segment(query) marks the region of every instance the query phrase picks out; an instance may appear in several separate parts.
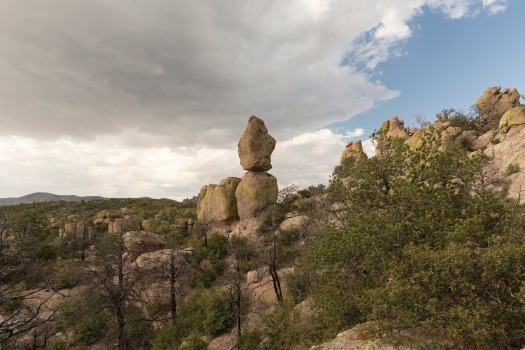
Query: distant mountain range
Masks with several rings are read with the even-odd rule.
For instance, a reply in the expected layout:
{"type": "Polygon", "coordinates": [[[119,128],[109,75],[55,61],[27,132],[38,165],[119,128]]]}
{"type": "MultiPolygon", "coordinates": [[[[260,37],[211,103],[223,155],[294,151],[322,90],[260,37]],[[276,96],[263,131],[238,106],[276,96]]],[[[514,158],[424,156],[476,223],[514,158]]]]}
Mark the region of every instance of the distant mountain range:
{"type": "Polygon", "coordinates": [[[105,199],[104,197],[94,196],[87,196],[83,197],[74,195],[57,195],[49,193],[41,192],[37,192],[20,197],[16,198],[0,198],[0,206],[5,205],[13,205],[25,203],[41,202],[58,201],[79,201],[83,200],[87,201],[99,199],[105,199]]]}

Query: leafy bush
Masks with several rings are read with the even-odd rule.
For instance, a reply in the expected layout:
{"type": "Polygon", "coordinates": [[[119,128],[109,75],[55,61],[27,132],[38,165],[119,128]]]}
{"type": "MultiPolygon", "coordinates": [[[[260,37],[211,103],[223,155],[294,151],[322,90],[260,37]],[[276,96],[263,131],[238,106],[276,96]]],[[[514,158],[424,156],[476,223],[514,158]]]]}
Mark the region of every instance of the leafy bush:
{"type": "Polygon", "coordinates": [[[222,290],[207,290],[197,289],[185,299],[178,313],[175,324],[167,325],[158,332],[153,341],[153,349],[157,350],[172,349],[177,347],[188,337],[193,333],[200,334],[219,334],[224,331],[230,326],[232,319],[232,313],[229,296],[227,292],[222,290]]]}
{"type": "Polygon", "coordinates": [[[412,329],[424,326],[443,332],[448,339],[479,348],[517,348],[525,344],[525,336],[521,331],[525,326],[525,309],[520,298],[525,282],[525,244],[522,237],[523,208],[504,198],[501,193],[492,193],[487,190],[474,196],[472,191],[483,175],[481,159],[466,158],[459,152],[440,152],[439,135],[431,135],[424,139],[420,148],[411,150],[401,141],[389,140],[381,145],[381,156],[347,163],[337,169],[329,189],[332,199],[344,204],[344,222],[341,229],[329,226],[309,239],[304,273],[309,275],[312,282],[309,288],[318,310],[317,321],[325,327],[325,334],[334,334],[340,330],[371,319],[379,321],[387,330],[412,329]],[[350,174],[353,180],[350,188],[340,182],[341,174],[350,174]]]}
{"type": "Polygon", "coordinates": [[[205,350],[207,349],[207,345],[205,341],[200,338],[197,333],[192,333],[190,336],[185,339],[179,348],[181,350],[205,350]]]}
{"type": "Polygon", "coordinates": [[[73,342],[79,344],[85,345],[89,345],[94,343],[101,339],[105,333],[108,325],[107,318],[101,315],[96,317],[86,317],[82,318],[75,328],[73,335],[73,342]]]}
{"type": "Polygon", "coordinates": [[[208,243],[206,247],[201,241],[195,239],[190,242],[194,249],[195,262],[200,266],[196,274],[196,285],[203,287],[210,287],[215,280],[222,272],[224,268],[223,258],[228,254],[228,238],[225,236],[217,234],[212,234],[207,239],[208,243]]]}
{"type": "Polygon", "coordinates": [[[65,261],[59,258],[55,263],[53,267],[54,273],[54,278],[52,282],[53,287],[57,290],[64,289],[69,289],[74,287],[78,285],[82,280],[83,276],[81,272],[81,268],[77,265],[75,261],[65,261]]]}
{"type": "Polygon", "coordinates": [[[68,344],[62,339],[53,339],[51,342],[49,350],[67,350],[68,348],[68,344]]]}
{"type": "Polygon", "coordinates": [[[512,163],[508,165],[505,171],[505,175],[506,177],[516,173],[520,172],[520,165],[517,163],[512,163]]]}

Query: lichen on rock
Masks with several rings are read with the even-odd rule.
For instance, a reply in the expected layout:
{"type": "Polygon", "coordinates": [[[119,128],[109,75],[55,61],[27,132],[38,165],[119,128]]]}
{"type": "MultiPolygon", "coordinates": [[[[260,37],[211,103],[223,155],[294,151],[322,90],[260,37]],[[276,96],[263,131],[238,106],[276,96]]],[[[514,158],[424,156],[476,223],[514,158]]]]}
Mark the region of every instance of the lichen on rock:
{"type": "Polygon", "coordinates": [[[248,124],[238,143],[238,154],[240,159],[240,163],[244,170],[251,171],[267,171],[272,168],[271,161],[271,154],[275,148],[276,142],[274,138],[268,134],[268,130],[265,125],[263,120],[256,117],[257,116],[252,116],[249,120],[248,124]]]}

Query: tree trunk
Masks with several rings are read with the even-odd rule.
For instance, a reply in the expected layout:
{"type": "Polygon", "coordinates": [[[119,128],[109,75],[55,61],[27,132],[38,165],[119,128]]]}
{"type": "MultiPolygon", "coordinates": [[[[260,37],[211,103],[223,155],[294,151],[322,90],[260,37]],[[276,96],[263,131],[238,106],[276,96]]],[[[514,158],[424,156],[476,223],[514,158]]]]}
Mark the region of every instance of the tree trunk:
{"type": "Polygon", "coordinates": [[[124,244],[123,239],[123,235],[122,230],[119,234],[119,243],[118,266],[118,285],[116,305],[116,312],[118,328],[118,346],[119,350],[126,350],[125,314],[124,307],[125,307],[124,292],[124,281],[123,264],[124,244]]]}
{"type": "Polygon", "coordinates": [[[239,259],[237,259],[236,270],[237,274],[236,289],[236,317],[237,339],[237,349],[241,348],[240,347],[241,331],[241,277],[240,264],[239,259]]]}
{"type": "Polygon", "coordinates": [[[270,254],[269,272],[272,278],[273,285],[277,300],[279,302],[283,300],[282,291],[280,281],[277,270],[276,261],[276,250],[275,233],[274,231],[272,246],[270,254]]]}
{"type": "Polygon", "coordinates": [[[170,261],[170,304],[171,318],[172,324],[175,324],[177,308],[176,297],[176,277],[175,272],[176,274],[175,267],[175,250],[172,250],[170,261]]]}

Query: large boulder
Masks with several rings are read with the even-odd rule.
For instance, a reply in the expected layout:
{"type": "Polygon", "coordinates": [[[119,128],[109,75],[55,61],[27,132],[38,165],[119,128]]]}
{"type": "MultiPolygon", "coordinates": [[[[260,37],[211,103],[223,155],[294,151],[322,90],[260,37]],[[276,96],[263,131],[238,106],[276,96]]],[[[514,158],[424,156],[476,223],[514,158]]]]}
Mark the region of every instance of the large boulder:
{"type": "Polygon", "coordinates": [[[367,157],[363,150],[362,145],[362,143],[359,139],[358,141],[350,142],[346,145],[341,156],[340,161],[342,164],[344,160],[349,159],[359,159],[363,157],[367,157]]]}
{"type": "Polygon", "coordinates": [[[277,201],[278,193],[278,188],[277,181],[275,177],[265,172],[247,172],[242,178],[238,186],[235,194],[237,201],[237,205],[239,216],[241,220],[241,232],[249,233],[260,230],[262,228],[267,217],[267,208],[277,201]]]}
{"type": "Polygon", "coordinates": [[[219,185],[212,184],[202,187],[199,196],[197,208],[197,219],[202,222],[210,222],[234,220],[238,218],[236,196],[235,194],[241,179],[234,177],[229,177],[221,181],[219,185]]]}
{"type": "Polygon", "coordinates": [[[514,107],[505,112],[505,113],[500,120],[499,127],[500,131],[505,132],[510,128],[514,126],[517,126],[525,124],[525,107],[514,107]]]}
{"type": "Polygon", "coordinates": [[[142,253],[136,260],[137,267],[148,270],[163,269],[168,270],[171,264],[172,254],[174,259],[174,264],[177,268],[187,263],[190,258],[192,257],[193,251],[189,249],[182,250],[164,249],[155,251],[142,253]]]}
{"type": "Polygon", "coordinates": [[[482,96],[477,100],[476,105],[478,108],[481,115],[487,118],[498,119],[510,109],[519,106],[520,94],[516,89],[505,89],[502,93],[500,86],[487,88],[482,96]]]}
{"type": "Polygon", "coordinates": [[[142,254],[146,252],[151,252],[159,250],[164,248],[166,243],[165,238],[162,236],[154,233],[143,231],[130,231],[125,233],[123,237],[125,247],[127,251],[130,255],[133,260],[142,254]]]}
{"type": "Polygon", "coordinates": [[[248,124],[238,143],[238,154],[240,159],[240,163],[243,168],[248,171],[266,171],[272,169],[271,160],[271,155],[275,147],[276,143],[275,139],[268,134],[268,130],[265,125],[264,121],[252,115],[249,120],[248,124]]]}
{"type": "Polygon", "coordinates": [[[308,216],[304,215],[296,215],[298,216],[294,216],[286,218],[282,222],[279,227],[281,231],[287,231],[304,230],[306,229],[309,222],[310,221],[308,216]]]}

